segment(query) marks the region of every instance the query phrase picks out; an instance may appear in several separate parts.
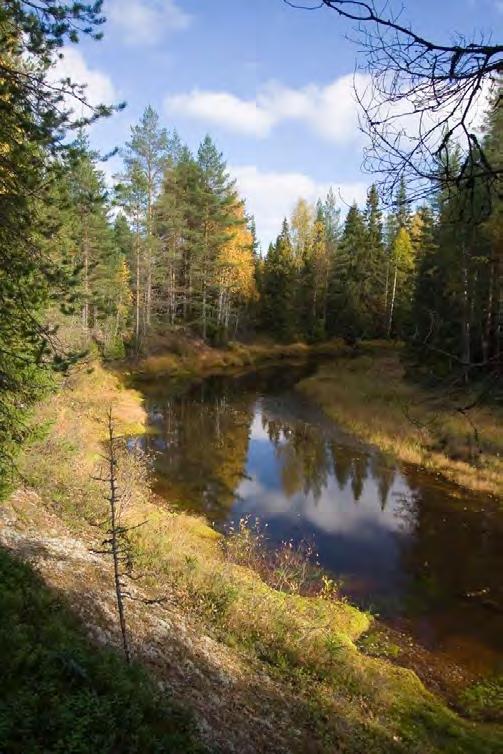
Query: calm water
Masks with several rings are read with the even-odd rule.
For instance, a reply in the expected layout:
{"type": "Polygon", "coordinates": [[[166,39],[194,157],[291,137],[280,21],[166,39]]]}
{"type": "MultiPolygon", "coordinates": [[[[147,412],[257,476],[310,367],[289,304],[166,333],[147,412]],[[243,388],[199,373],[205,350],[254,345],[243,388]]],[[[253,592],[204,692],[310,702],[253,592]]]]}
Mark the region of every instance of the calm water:
{"type": "Polygon", "coordinates": [[[159,381],[143,389],[154,434],[141,440],[155,456],[156,490],[170,502],[204,514],[221,529],[248,515],[266,525],[270,547],[284,540],[313,543],[321,565],[343,583],[343,591],[356,603],[373,609],[390,621],[405,626],[426,646],[477,671],[500,667],[503,647],[503,593],[501,581],[503,570],[503,516],[490,501],[467,492],[416,469],[397,465],[337,427],[323,413],[293,389],[296,382],[316,367],[309,363],[268,368],[252,374],[210,378],[197,385],[182,387],[159,381]]]}

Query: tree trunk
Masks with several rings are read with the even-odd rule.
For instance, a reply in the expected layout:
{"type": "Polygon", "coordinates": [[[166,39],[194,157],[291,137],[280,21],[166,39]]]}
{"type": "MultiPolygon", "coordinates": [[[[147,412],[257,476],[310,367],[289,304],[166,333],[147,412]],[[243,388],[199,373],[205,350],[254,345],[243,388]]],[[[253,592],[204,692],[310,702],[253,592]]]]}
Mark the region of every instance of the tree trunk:
{"type": "Polygon", "coordinates": [[[463,367],[464,381],[468,383],[469,375],[469,371],[471,360],[471,346],[470,342],[471,338],[470,307],[469,285],[468,274],[468,265],[466,244],[463,241],[462,250],[462,298],[461,343],[461,356],[463,367]]]}
{"type": "Polygon", "coordinates": [[[487,307],[483,330],[482,343],[482,355],[485,362],[492,356],[490,348],[491,340],[491,335],[493,327],[494,286],[494,260],[491,258],[489,265],[489,279],[488,284],[487,307]]]}
{"type": "Polygon", "coordinates": [[[396,263],[394,273],[392,290],[389,314],[387,330],[387,337],[390,338],[392,329],[394,308],[395,304],[396,293],[397,283],[398,265],[396,263]]]}
{"type": "Polygon", "coordinates": [[[87,227],[85,220],[83,220],[83,237],[82,242],[83,264],[84,286],[84,300],[82,312],[82,323],[84,330],[88,331],[89,325],[89,249],[87,227]]]}
{"type": "Polygon", "coordinates": [[[136,236],[136,313],[135,332],[137,344],[139,342],[140,334],[140,302],[141,298],[140,285],[140,246],[138,234],[136,236]]]}
{"type": "Polygon", "coordinates": [[[130,654],[125,617],[121,582],[120,577],[120,561],[119,544],[117,534],[118,529],[117,514],[117,482],[116,475],[117,461],[115,455],[115,442],[113,421],[111,408],[108,417],[109,443],[109,454],[110,490],[109,503],[110,501],[110,531],[111,539],[110,541],[113,561],[114,573],[114,582],[119,620],[125,658],[127,663],[130,663],[130,654]]]}

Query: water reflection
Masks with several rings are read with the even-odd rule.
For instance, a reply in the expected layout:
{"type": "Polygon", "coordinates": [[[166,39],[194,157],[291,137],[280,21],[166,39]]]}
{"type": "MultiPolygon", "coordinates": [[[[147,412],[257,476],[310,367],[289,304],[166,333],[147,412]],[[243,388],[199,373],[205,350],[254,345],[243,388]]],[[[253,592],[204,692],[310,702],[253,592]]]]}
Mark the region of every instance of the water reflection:
{"type": "Polygon", "coordinates": [[[288,539],[313,542],[321,564],[344,582],[346,593],[361,603],[376,607],[387,615],[408,615],[426,643],[457,655],[476,644],[483,647],[492,661],[503,637],[503,599],[500,583],[503,561],[500,545],[503,529],[501,512],[467,494],[462,498],[456,488],[412,468],[402,469],[337,428],[315,407],[302,400],[291,386],[312,367],[305,365],[234,378],[214,378],[174,396],[171,387],[155,384],[146,397],[154,434],[141,441],[155,454],[157,491],[173,502],[206,514],[220,529],[248,514],[267,524],[270,544],[288,539]]]}

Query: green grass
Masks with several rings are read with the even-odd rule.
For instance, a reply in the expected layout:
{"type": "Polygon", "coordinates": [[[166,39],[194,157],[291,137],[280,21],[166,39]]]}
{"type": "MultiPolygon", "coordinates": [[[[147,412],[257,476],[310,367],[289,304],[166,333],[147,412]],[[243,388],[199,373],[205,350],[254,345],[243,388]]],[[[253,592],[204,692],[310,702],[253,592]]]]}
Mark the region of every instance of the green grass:
{"type": "Polygon", "coordinates": [[[66,608],[62,597],[48,589],[30,567],[17,561],[4,550],[0,550],[0,665],[1,669],[0,702],[0,751],[4,754],[55,754],[153,753],[170,752],[184,754],[204,752],[195,740],[193,723],[188,716],[169,702],[165,693],[160,694],[140,667],[126,665],[117,653],[89,644],[81,626],[66,608]]]}
{"type": "Polygon", "coordinates": [[[372,617],[342,601],[279,591],[263,581],[255,571],[226,559],[226,548],[221,546],[220,536],[201,519],[151,507],[136,511],[137,518],[149,521],[139,529],[135,544],[138,566],[158,589],[169,589],[187,612],[197,616],[206,629],[221,641],[245,651],[256,662],[264,663],[279,683],[300,692],[302,700],[297,716],[299,727],[312,730],[316,740],[324,742],[321,751],[331,752],[337,744],[348,752],[413,752],[417,754],[466,752],[492,754],[503,746],[503,737],[496,727],[466,721],[448,708],[441,700],[428,692],[414,673],[388,661],[396,652],[394,646],[378,647],[374,657],[359,650],[358,641],[372,624],[372,617]]]}

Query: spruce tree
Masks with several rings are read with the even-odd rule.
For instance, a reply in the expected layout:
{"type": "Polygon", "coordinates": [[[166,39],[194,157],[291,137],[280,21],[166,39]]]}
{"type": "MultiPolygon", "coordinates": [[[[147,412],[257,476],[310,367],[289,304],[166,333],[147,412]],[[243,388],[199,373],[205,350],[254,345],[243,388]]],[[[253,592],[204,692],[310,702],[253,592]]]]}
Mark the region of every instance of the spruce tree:
{"type": "Polygon", "coordinates": [[[197,163],[201,176],[197,199],[198,225],[198,233],[195,237],[193,275],[198,297],[197,305],[199,310],[198,317],[203,338],[215,336],[216,331],[217,307],[216,265],[219,252],[224,244],[231,238],[233,225],[245,222],[237,219],[236,211],[238,200],[234,181],[230,179],[223,156],[217,149],[210,137],[206,136],[199,148],[197,156],[197,163]]]}
{"type": "Polygon", "coordinates": [[[53,67],[58,53],[65,44],[78,42],[80,36],[100,38],[99,28],[104,20],[101,15],[101,3],[57,3],[41,0],[37,4],[20,2],[2,3],[0,10],[0,215],[0,441],[0,486],[7,477],[6,471],[13,453],[27,431],[22,419],[26,409],[45,387],[49,366],[59,368],[69,360],[55,348],[54,332],[44,319],[47,306],[57,301],[64,309],[71,293],[64,268],[59,266],[53,257],[50,241],[57,232],[51,205],[57,194],[53,184],[60,178],[62,157],[72,149],[70,129],[110,113],[112,108],[86,106],[86,91],[69,80],[54,82],[53,67]],[[74,117],[68,104],[73,94],[78,94],[84,115],[80,120],[74,117]]]}
{"type": "Polygon", "coordinates": [[[263,265],[262,286],[262,326],[267,333],[285,342],[291,341],[295,337],[297,328],[295,283],[297,278],[294,256],[288,222],[284,219],[281,232],[275,243],[270,245],[263,265]]]}
{"type": "Polygon", "coordinates": [[[372,336],[384,335],[386,314],[384,304],[385,300],[386,274],[386,255],[383,237],[383,225],[379,197],[376,186],[372,185],[369,189],[365,211],[366,233],[367,260],[363,285],[363,297],[366,301],[362,303],[366,310],[365,315],[367,322],[367,335],[372,336]]]}

